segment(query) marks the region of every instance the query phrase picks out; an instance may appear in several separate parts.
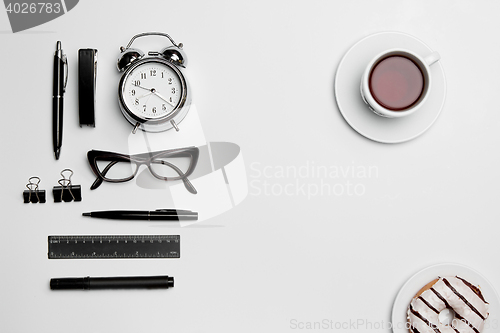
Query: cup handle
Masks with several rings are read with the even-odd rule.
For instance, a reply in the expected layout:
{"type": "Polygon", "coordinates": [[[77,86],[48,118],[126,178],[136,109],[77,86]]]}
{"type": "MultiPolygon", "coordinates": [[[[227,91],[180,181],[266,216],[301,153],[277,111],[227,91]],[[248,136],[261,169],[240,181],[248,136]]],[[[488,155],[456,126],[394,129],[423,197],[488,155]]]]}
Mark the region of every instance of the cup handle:
{"type": "Polygon", "coordinates": [[[429,66],[433,64],[439,60],[440,60],[440,55],[439,53],[435,51],[426,57],[425,56],[424,60],[428,66],[429,64],[429,66]]]}

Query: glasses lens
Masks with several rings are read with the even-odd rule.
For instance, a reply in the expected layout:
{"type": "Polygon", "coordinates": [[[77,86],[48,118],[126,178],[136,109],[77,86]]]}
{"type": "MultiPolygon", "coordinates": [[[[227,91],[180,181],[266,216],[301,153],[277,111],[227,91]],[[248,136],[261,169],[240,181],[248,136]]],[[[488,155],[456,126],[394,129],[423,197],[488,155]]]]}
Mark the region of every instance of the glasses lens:
{"type": "Polygon", "coordinates": [[[120,180],[129,178],[133,176],[136,168],[135,164],[129,162],[119,161],[121,162],[111,161],[96,161],[97,167],[102,176],[108,179],[113,180],[120,180]]]}
{"type": "Polygon", "coordinates": [[[189,157],[158,157],[151,161],[151,168],[154,173],[161,177],[170,178],[173,180],[182,178],[186,174],[189,169],[191,158],[189,157]]]}

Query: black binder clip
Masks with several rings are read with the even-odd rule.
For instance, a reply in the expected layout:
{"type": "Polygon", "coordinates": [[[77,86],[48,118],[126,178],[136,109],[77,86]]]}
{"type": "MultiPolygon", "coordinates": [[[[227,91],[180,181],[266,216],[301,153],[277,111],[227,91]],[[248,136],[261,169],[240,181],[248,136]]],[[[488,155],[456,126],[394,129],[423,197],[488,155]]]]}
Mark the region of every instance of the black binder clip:
{"type": "Polygon", "coordinates": [[[53,186],[53,192],[54,202],[62,202],[81,201],[81,185],[72,185],[71,180],[73,173],[72,169],[65,169],[60,172],[62,178],[58,182],[61,186],[53,186]],[[69,173],[68,177],[66,178],[65,172],[69,173]]]}
{"type": "Polygon", "coordinates": [[[39,177],[32,177],[30,178],[29,179],[29,183],[25,186],[29,189],[28,190],[24,190],[23,193],[24,203],[36,203],[40,202],[41,203],[45,203],[46,199],[45,190],[40,190],[39,191],[38,186],[40,182],[41,181],[39,177]]]}

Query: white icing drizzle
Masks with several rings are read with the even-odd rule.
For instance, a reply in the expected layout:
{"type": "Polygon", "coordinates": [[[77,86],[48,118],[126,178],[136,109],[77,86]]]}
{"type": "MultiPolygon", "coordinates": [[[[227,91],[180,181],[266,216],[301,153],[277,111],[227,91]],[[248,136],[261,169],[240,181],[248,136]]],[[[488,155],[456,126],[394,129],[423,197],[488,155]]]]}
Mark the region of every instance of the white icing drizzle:
{"type": "Polygon", "coordinates": [[[430,333],[481,333],[484,327],[484,322],[488,315],[489,304],[481,299],[460,277],[440,277],[436,283],[429,289],[423,292],[420,296],[413,299],[408,308],[407,315],[409,323],[414,329],[410,329],[411,332],[430,333]],[[443,325],[439,320],[439,313],[446,308],[452,308],[456,315],[452,325],[443,325]]]}

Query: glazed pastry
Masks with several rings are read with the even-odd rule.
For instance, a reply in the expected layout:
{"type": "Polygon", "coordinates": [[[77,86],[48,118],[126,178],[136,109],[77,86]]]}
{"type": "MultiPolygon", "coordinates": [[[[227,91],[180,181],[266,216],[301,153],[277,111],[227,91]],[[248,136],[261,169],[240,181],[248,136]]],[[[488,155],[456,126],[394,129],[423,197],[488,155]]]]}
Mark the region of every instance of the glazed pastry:
{"type": "Polygon", "coordinates": [[[441,277],[432,281],[426,285],[415,295],[408,308],[407,314],[409,325],[409,331],[412,333],[481,333],[484,327],[484,322],[489,315],[488,311],[489,305],[485,300],[479,288],[473,285],[464,279],[457,276],[458,277],[441,277]],[[450,325],[445,325],[439,321],[439,313],[446,309],[450,309],[454,311],[455,317],[450,325]]]}

